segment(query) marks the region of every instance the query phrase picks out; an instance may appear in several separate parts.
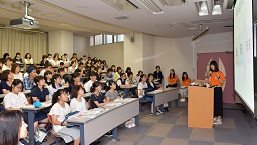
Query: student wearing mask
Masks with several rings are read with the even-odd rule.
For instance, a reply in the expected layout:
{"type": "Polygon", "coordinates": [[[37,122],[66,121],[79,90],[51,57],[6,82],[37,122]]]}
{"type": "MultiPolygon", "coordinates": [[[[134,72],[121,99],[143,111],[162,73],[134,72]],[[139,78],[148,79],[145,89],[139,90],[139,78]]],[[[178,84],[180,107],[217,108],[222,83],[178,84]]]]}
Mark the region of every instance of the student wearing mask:
{"type": "Polygon", "coordinates": [[[22,62],[21,55],[18,51],[13,59],[13,62],[16,63],[21,64],[22,62]]]}
{"type": "Polygon", "coordinates": [[[20,71],[20,65],[16,63],[13,63],[11,67],[11,71],[13,74],[14,79],[21,79],[19,80],[23,81],[23,75],[20,71]]]}
{"type": "Polygon", "coordinates": [[[0,132],[0,145],[23,145],[19,140],[24,138],[26,137],[28,132],[27,129],[28,126],[24,121],[22,113],[19,111],[13,110],[11,111],[5,111],[0,113],[0,125],[1,123],[0,132]]]}
{"type": "Polygon", "coordinates": [[[86,103],[87,103],[83,97],[81,96],[84,95],[84,88],[80,85],[76,85],[74,86],[73,87],[72,92],[72,96],[73,98],[70,103],[71,110],[72,112],[77,111],[81,112],[86,111],[88,107],[87,107],[86,103]]]}
{"type": "Polygon", "coordinates": [[[52,107],[49,113],[52,119],[53,129],[56,134],[60,136],[64,139],[65,143],[70,143],[68,142],[74,141],[74,145],[79,145],[80,143],[80,129],[77,127],[73,127],[69,128],[65,127],[68,125],[67,122],[62,122],[65,120],[65,116],[69,113],[71,112],[70,106],[66,103],[69,99],[68,97],[68,93],[63,89],[59,89],[58,91],[54,93],[52,101],[53,106],[52,107]]]}
{"type": "Polygon", "coordinates": [[[7,57],[4,62],[2,69],[2,71],[9,70],[11,70],[11,66],[13,62],[13,60],[9,57],[7,57]]]}
{"type": "Polygon", "coordinates": [[[176,70],[172,69],[171,68],[170,73],[167,79],[168,79],[168,85],[165,87],[177,87],[178,85],[177,84],[178,78],[176,74],[175,75],[175,71],[176,70]]]}
{"type": "Polygon", "coordinates": [[[187,72],[183,72],[182,75],[182,85],[180,89],[180,92],[181,98],[180,102],[185,102],[186,100],[187,95],[188,97],[188,86],[190,85],[191,81],[191,80],[188,76],[187,72]]]}
{"type": "Polygon", "coordinates": [[[153,77],[154,75],[154,80],[156,80],[161,84],[162,83],[163,75],[161,71],[160,70],[160,66],[156,65],[158,66],[155,67],[156,71],[154,71],[153,77]]]}
{"type": "Polygon", "coordinates": [[[34,85],[34,78],[35,78],[37,74],[35,68],[33,67],[29,67],[27,73],[28,71],[29,76],[25,77],[24,76],[23,82],[23,86],[25,90],[31,90],[34,85]]]}
{"type": "Polygon", "coordinates": [[[209,78],[209,82],[211,87],[214,87],[214,124],[217,125],[222,124],[223,110],[223,101],[222,86],[226,80],[226,79],[223,73],[219,70],[218,65],[216,61],[211,61],[210,66],[209,78]]]}

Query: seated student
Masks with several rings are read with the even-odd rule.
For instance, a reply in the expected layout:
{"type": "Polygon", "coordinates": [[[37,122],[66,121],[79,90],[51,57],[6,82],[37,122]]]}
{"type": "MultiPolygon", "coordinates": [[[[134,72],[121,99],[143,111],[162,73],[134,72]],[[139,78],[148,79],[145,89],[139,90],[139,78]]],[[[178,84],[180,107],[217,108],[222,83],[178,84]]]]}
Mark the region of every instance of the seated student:
{"type": "MultiPolygon", "coordinates": [[[[147,86],[148,86],[147,90],[150,91],[158,90],[163,90],[163,88],[159,88],[159,89],[157,87],[154,83],[154,78],[152,73],[149,73],[148,76],[147,86]]],[[[159,108],[159,106],[157,106],[157,112],[161,114],[163,113],[159,108]]]]}
{"type": "Polygon", "coordinates": [[[78,111],[82,112],[87,110],[87,108],[88,108],[86,104],[87,104],[87,103],[83,97],[81,96],[84,95],[84,88],[80,85],[74,85],[72,89],[72,96],[73,98],[70,103],[71,111],[71,112],[78,111]]]}
{"type": "Polygon", "coordinates": [[[26,137],[28,132],[27,129],[28,125],[24,122],[23,116],[21,111],[17,111],[13,110],[11,111],[5,111],[0,113],[0,125],[1,123],[0,132],[0,145],[25,145],[18,141],[26,137]]]}
{"type": "Polygon", "coordinates": [[[136,82],[139,83],[140,82],[140,78],[143,73],[141,70],[139,70],[137,75],[136,78],[136,82]]]}
{"type": "Polygon", "coordinates": [[[85,77],[86,74],[84,66],[82,62],[80,64],[79,62],[78,68],[73,72],[77,72],[80,73],[80,77],[85,77]]]}
{"type": "Polygon", "coordinates": [[[60,136],[64,139],[65,143],[68,143],[74,140],[74,145],[79,145],[80,143],[80,130],[78,127],[74,127],[76,126],[70,128],[66,127],[68,125],[66,121],[64,123],[65,117],[66,115],[71,112],[70,107],[66,102],[69,100],[68,95],[68,93],[63,89],[59,89],[58,91],[54,93],[52,101],[53,106],[52,107],[49,113],[52,119],[53,129],[56,134],[60,136]]]}
{"type": "Polygon", "coordinates": [[[191,81],[191,80],[188,76],[187,72],[183,72],[182,77],[182,85],[180,89],[181,100],[179,101],[184,102],[187,100],[185,99],[188,94],[188,86],[190,85],[191,81]]]}
{"type": "Polygon", "coordinates": [[[76,66],[76,62],[75,61],[71,61],[71,65],[68,69],[68,73],[71,74],[73,74],[76,69],[77,69],[76,66]]]}
{"type": "Polygon", "coordinates": [[[13,62],[13,60],[9,57],[7,57],[4,61],[3,68],[2,66],[2,71],[7,70],[11,70],[11,66],[13,62]]]}
{"type": "Polygon", "coordinates": [[[156,71],[154,71],[153,78],[154,76],[154,80],[159,80],[157,81],[161,84],[162,83],[163,75],[161,71],[160,70],[160,66],[156,65],[158,66],[155,67],[156,71]]]}
{"type": "Polygon", "coordinates": [[[121,97],[119,95],[117,90],[116,89],[116,85],[115,81],[111,80],[111,82],[110,80],[107,87],[107,91],[105,95],[105,98],[107,102],[114,102],[115,99],[121,99],[121,97]]]}
{"type": "Polygon", "coordinates": [[[60,62],[60,67],[58,68],[63,68],[65,72],[66,75],[67,73],[67,69],[65,68],[65,64],[62,62],[60,62]]]}
{"type": "Polygon", "coordinates": [[[52,68],[52,65],[48,63],[49,64],[45,64],[44,67],[43,71],[42,69],[39,75],[44,76],[44,73],[47,71],[51,71],[53,74],[54,72],[52,68]]]}
{"type": "Polygon", "coordinates": [[[53,59],[52,63],[51,61],[52,66],[57,67],[61,66],[60,65],[59,56],[58,55],[54,55],[53,59]]]}
{"type": "Polygon", "coordinates": [[[52,63],[53,59],[52,58],[52,54],[48,54],[47,57],[47,61],[50,63],[52,63]]]}
{"type": "Polygon", "coordinates": [[[121,67],[117,67],[117,71],[115,72],[113,77],[114,81],[117,81],[120,77],[122,72],[122,68],[121,67]]]}
{"type": "Polygon", "coordinates": [[[130,72],[132,72],[130,67],[127,67],[125,73],[128,74],[130,72]]]}
{"type": "Polygon", "coordinates": [[[29,76],[25,77],[24,76],[23,82],[23,86],[25,90],[31,90],[35,83],[34,82],[34,78],[36,77],[37,73],[34,67],[30,67],[29,66],[28,71],[29,76]]]}
{"type": "Polygon", "coordinates": [[[105,80],[113,80],[112,69],[110,67],[107,71],[107,73],[104,77],[105,80]]]}
{"type": "Polygon", "coordinates": [[[175,71],[176,70],[172,69],[171,68],[170,73],[167,79],[168,79],[168,85],[165,87],[177,87],[178,85],[177,84],[178,78],[176,74],[175,75],[175,71]]]}
{"type": "Polygon", "coordinates": [[[129,75],[127,77],[126,84],[130,84],[135,85],[136,84],[136,80],[133,76],[133,72],[130,72],[126,75],[129,75]]]}
{"type": "MultiPolygon", "coordinates": [[[[145,89],[146,91],[148,87],[147,85],[147,81],[146,83],[147,79],[147,76],[144,74],[142,74],[139,81],[140,81],[137,88],[138,90],[138,96],[140,99],[141,100],[145,100],[149,102],[151,102],[151,114],[149,115],[153,115],[153,105],[152,101],[153,103],[153,98],[148,96],[145,94],[145,89]]],[[[157,115],[160,113],[156,112],[156,116],[157,115]]]]}
{"type": "Polygon", "coordinates": [[[83,55],[83,59],[82,62],[86,67],[87,60],[87,56],[85,55],[83,55]]]}
{"type": "Polygon", "coordinates": [[[117,80],[117,86],[119,87],[118,90],[122,87],[125,86],[131,86],[131,84],[126,84],[126,80],[127,78],[125,73],[121,73],[121,77],[117,80]]]}
{"type": "MultiPolygon", "coordinates": [[[[107,68],[105,64],[104,65],[104,61],[100,61],[100,63],[99,67],[100,67],[102,71],[106,71],[107,68]]],[[[114,73],[115,71],[115,67],[114,70],[112,69],[114,73]]]]}
{"type": "Polygon", "coordinates": [[[19,80],[23,81],[23,75],[20,71],[20,65],[16,63],[13,63],[11,67],[11,71],[13,74],[14,79],[21,79],[19,80]]]}
{"type": "Polygon", "coordinates": [[[97,61],[94,61],[94,67],[96,67],[100,66],[99,60],[95,60],[97,61]]]}
{"type": "Polygon", "coordinates": [[[72,91],[72,87],[75,85],[82,85],[81,80],[80,82],[81,77],[80,79],[80,74],[76,72],[75,74],[74,72],[70,78],[68,92],[71,93],[72,91]]]}
{"type": "Polygon", "coordinates": [[[13,62],[19,64],[23,63],[22,62],[21,56],[19,52],[18,51],[13,59],[13,62]]]}
{"type": "Polygon", "coordinates": [[[39,101],[41,102],[45,102],[49,100],[49,92],[47,88],[44,88],[45,82],[44,78],[41,76],[36,76],[34,79],[35,84],[36,84],[31,90],[31,95],[30,93],[33,102],[39,101]]]}
{"type": "Polygon", "coordinates": [[[90,57],[90,60],[88,57],[88,60],[86,64],[85,68],[89,70],[92,65],[92,61],[90,57]]]}
{"type": "Polygon", "coordinates": [[[91,105],[92,109],[100,107],[106,105],[108,103],[105,99],[105,97],[103,93],[101,93],[102,88],[101,85],[97,80],[96,82],[94,82],[90,88],[90,92],[92,92],[90,99],[91,103],[91,105]]]}
{"type": "Polygon", "coordinates": [[[10,70],[6,70],[2,72],[0,88],[0,94],[6,94],[10,92],[10,88],[13,81],[13,75],[10,70]]]}
{"type": "Polygon", "coordinates": [[[84,88],[87,93],[91,92],[90,91],[90,89],[92,85],[96,80],[97,73],[96,75],[96,73],[92,73],[90,76],[90,80],[84,84],[84,88]]]}
{"type": "Polygon", "coordinates": [[[60,76],[61,80],[61,85],[64,86],[69,86],[68,80],[69,82],[68,77],[64,78],[65,75],[67,75],[69,76],[69,74],[66,74],[64,68],[59,68],[58,71],[57,71],[60,76]]]}
{"type": "MultiPolygon", "coordinates": [[[[89,76],[93,73],[98,73],[96,70],[94,66],[91,66],[88,72],[89,76]]],[[[97,66],[97,68],[98,68],[98,67],[97,66]]]]}
{"type": "Polygon", "coordinates": [[[61,84],[61,78],[59,74],[54,74],[52,78],[52,82],[51,80],[52,84],[48,87],[49,94],[49,98],[53,98],[52,97],[55,91],[56,92],[58,89],[62,89],[63,88],[61,84]]]}
{"type": "Polygon", "coordinates": [[[30,53],[26,53],[24,61],[25,64],[33,64],[34,63],[30,53]]]}
{"type": "Polygon", "coordinates": [[[101,74],[102,70],[101,67],[97,67],[96,70],[97,76],[96,74],[96,79],[97,81],[101,81],[103,77],[102,76],[102,72],[101,74]]]}
{"type": "Polygon", "coordinates": [[[69,65],[69,63],[66,59],[64,55],[62,55],[61,58],[60,62],[60,66],[63,65],[64,67],[68,67],[69,65]]]}
{"type": "Polygon", "coordinates": [[[65,57],[65,61],[70,65],[70,59],[68,57],[67,53],[64,53],[63,56],[65,57]]]}
{"type": "MultiPolygon", "coordinates": [[[[4,98],[5,109],[8,110],[20,110],[21,112],[21,107],[23,107],[28,104],[27,100],[25,96],[21,91],[23,90],[23,88],[21,80],[17,79],[15,79],[12,84],[11,87],[10,91],[4,98]]],[[[46,125],[47,124],[42,124],[38,125],[38,122],[48,122],[46,115],[41,112],[39,112],[35,114],[34,123],[34,131],[36,131],[37,126],[41,127],[45,127],[46,125]]],[[[27,113],[23,113],[25,122],[28,123],[28,115],[27,113]]]]}
{"type": "Polygon", "coordinates": [[[46,71],[44,74],[44,79],[47,86],[50,86],[52,83],[52,79],[53,75],[51,71],[46,71]]]}
{"type": "Polygon", "coordinates": [[[44,56],[43,54],[42,59],[40,63],[40,67],[41,66],[49,65],[50,62],[47,60],[47,56],[45,54],[44,56]]]}

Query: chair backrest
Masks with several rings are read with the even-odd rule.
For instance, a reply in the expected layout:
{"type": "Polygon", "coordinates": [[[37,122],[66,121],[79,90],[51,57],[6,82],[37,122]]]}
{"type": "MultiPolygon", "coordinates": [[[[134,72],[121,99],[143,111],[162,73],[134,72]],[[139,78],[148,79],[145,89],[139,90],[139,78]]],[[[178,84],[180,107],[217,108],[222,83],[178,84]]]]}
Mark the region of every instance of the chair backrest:
{"type": "Polygon", "coordinates": [[[51,115],[50,116],[48,112],[47,117],[48,119],[51,124],[53,124],[52,120],[52,116],[51,115]]]}
{"type": "Polygon", "coordinates": [[[31,99],[31,97],[27,97],[27,102],[30,104],[32,104],[31,99]]]}

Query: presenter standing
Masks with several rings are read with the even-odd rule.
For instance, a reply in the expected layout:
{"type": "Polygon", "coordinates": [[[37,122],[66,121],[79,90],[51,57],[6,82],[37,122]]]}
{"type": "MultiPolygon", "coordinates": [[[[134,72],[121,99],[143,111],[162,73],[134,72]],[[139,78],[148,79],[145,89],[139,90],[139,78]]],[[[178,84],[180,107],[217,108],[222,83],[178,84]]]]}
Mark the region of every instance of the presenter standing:
{"type": "Polygon", "coordinates": [[[226,79],[224,75],[219,69],[216,61],[211,61],[210,65],[209,80],[210,86],[214,88],[214,123],[215,125],[222,124],[223,110],[223,99],[222,90],[222,86],[224,83],[226,79]]]}

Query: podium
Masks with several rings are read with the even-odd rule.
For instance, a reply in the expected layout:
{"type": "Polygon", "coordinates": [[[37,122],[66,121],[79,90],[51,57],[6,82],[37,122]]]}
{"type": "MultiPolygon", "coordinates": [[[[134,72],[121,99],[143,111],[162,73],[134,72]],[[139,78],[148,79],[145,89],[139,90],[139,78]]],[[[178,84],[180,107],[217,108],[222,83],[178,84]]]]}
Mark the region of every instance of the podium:
{"type": "Polygon", "coordinates": [[[189,86],[188,89],[188,127],[201,128],[212,128],[213,124],[214,112],[214,90],[213,88],[209,88],[196,86],[189,86]]]}

